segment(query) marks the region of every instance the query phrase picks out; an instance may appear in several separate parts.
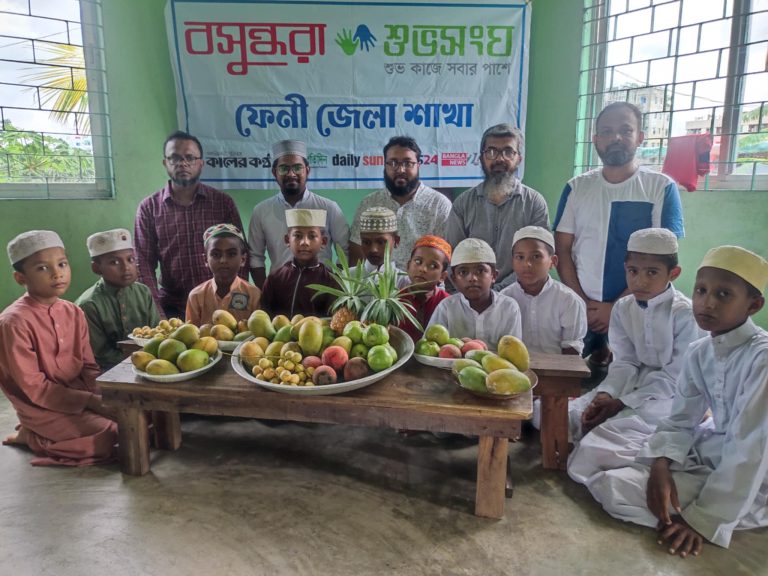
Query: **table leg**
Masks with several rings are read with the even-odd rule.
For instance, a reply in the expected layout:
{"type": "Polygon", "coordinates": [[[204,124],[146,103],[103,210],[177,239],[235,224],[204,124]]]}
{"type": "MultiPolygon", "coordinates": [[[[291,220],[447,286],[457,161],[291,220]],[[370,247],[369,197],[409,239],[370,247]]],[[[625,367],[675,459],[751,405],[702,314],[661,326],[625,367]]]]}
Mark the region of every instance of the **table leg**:
{"type": "Polygon", "coordinates": [[[181,445],[182,439],[179,412],[172,412],[152,411],[153,432],[156,448],[166,450],[177,450],[181,445]]]}
{"type": "Polygon", "coordinates": [[[545,469],[566,469],[569,449],[568,444],[568,396],[541,396],[541,421],[540,436],[542,447],[542,464],[545,469]]]}
{"type": "Polygon", "coordinates": [[[479,437],[475,515],[483,517],[494,518],[503,518],[504,508],[508,447],[508,439],[488,436],[479,437]]]}
{"type": "Polygon", "coordinates": [[[149,440],[146,413],[140,408],[118,408],[119,457],[122,472],[129,475],[140,476],[148,473],[150,468],[149,453],[149,440]]]}

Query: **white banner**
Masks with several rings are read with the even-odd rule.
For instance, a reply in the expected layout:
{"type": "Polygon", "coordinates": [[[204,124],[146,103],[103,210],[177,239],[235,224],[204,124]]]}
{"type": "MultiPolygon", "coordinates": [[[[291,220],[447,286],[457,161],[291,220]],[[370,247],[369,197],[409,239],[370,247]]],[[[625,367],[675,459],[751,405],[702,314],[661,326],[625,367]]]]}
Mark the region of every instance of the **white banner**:
{"type": "Polygon", "coordinates": [[[485,128],[504,121],[525,130],[530,6],[524,2],[391,2],[299,1],[295,2],[168,0],[166,20],[177,91],[179,127],[197,136],[203,144],[206,161],[202,179],[220,188],[274,188],[270,150],[273,142],[289,138],[304,140],[308,144],[311,188],[372,188],[381,185],[384,159],[381,150],[392,135],[414,136],[422,150],[420,180],[433,187],[473,186],[483,178],[479,158],[479,142],[485,128]]]}

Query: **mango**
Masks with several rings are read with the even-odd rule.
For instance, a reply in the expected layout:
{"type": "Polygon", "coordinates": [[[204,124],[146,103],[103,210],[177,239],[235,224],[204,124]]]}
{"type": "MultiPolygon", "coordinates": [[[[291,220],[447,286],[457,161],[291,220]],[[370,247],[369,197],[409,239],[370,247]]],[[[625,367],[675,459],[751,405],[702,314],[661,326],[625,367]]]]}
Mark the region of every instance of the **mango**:
{"type": "Polygon", "coordinates": [[[493,354],[492,352],[485,350],[479,350],[470,350],[465,354],[465,358],[473,360],[482,364],[482,360],[486,355],[493,354]]]}
{"type": "Polygon", "coordinates": [[[484,370],[489,373],[503,369],[515,369],[515,366],[509,361],[494,354],[490,354],[483,357],[481,361],[484,370]]]}
{"type": "Polygon", "coordinates": [[[300,314],[296,314],[291,318],[290,323],[292,325],[294,325],[304,318],[304,315],[300,314]]]}
{"type": "Polygon", "coordinates": [[[458,375],[459,381],[462,387],[479,392],[487,392],[486,381],[487,374],[482,369],[472,366],[467,366],[460,371],[458,375]]]}
{"type": "Polygon", "coordinates": [[[270,342],[268,339],[262,336],[263,337],[255,337],[253,341],[257,344],[264,350],[269,346],[270,342]]]}
{"type": "Polygon", "coordinates": [[[489,392],[500,394],[516,394],[524,392],[531,388],[531,384],[527,375],[513,368],[511,369],[505,369],[497,370],[488,375],[485,381],[485,385],[489,392]]]}
{"type": "Polygon", "coordinates": [[[192,346],[200,337],[199,331],[198,327],[192,324],[184,324],[177,328],[169,337],[180,341],[188,348],[192,346]]]}
{"type": "Polygon", "coordinates": [[[233,331],[228,327],[221,324],[216,324],[211,329],[210,336],[220,341],[232,341],[235,335],[233,331]]]}
{"type": "Polygon", "coordinates": [[[247,320],[239,320],[237,324],[237,326],[236,333],[240,333],[248,331],[247,322],[247,320]]]}
{"type": "Polygon", "coordinates": [[[171,328],[175,328],[174,329],[179,327],[184,323],[181,319],[176,317],[173,317],[168,320],[168,322],[171,328]]]}
{"type": "Polygon", "coordinates": [[[233,333],[237,330],[237,326],[238,322],[232,314],[225,310],[215,310],[212,315],[212,323],[215,325],[223,325],[230,329],[233,333]]]}
{"type": "Polygon", "coordinates": [[[203,337],[210,336],[210,332],[213,324],[207,323],[202,325],[199,328],[199,334],[201,338],[203,337]]]}
{"type": "Polygon", "coordinates": [[[498,355],[512,363],[519,371],[523,372],[529,369],[530,365],[530,360],[527,348],[523,342],[515,336],[509,335],[505,335],[498,341],[498,355]]]}
{"type": "Polygon", "coordinates": [[[239,354],[242,363],[248,367],[253,367],[257,363],[259,359],[263,357],[265,353],[261,346],[254,341],[250,341],[245,343],[240,347],[239,354]]]}
{"type": "Polygon", "coordinates": [[[157,328],[165,332],[169,332],[174,328],[168,320],[161,320],[158,324],[157,328]]]}
{"type": "Polygon", "coordinates": [[[257,310],[252,313],[248,320],[248,329],[257,337],[264,337],[271,341],[275,338],[276,331],[268,314],[262,310],[257,310]]]}
{"type": "Polygon", "coordinates": [[[452,372],[457,376],[462,369],[471,366],[482,370],[481,364],[473,360],[467,359],[457,359],[452,366],[452,372]]]}
{"type": "Polygon", "coordinates": [[[161,342],[165,340],[165,336],[155,336],[148,342],[143,346],[143,351],[149,353],[156,357],[158,356],[158,349],[161,342]]]}
{"type": "Polygon", "coordinates": [[[233,340],[237,342],[241,342],[246,340],[252,337],[253,336],[251,332],[246,330],[247,331],[242,331],[236,334],[233,340]]]}
{"type": "Polygon", "coordinates": [[[270,357],[279,357],[281,349],[285,343],[281,342],[271,342],[264,351],[265,356],[270,357]]]}
{"type": "Polygon", "coordinates": [[[330,345],[333,346],[340,346],[345,349],[345,351],[349,354],[351,350],[352,346],[352,342],[350,338],[343,336],[339,336],[332,341],[330,345]]]}
{"type": "Polygon", "coordinates": [[[158,348],[158,358],[167,361],[174,364],[176,360],[181,353],[186,350],[186,346],[180,341],[170,338],[163,340],[158,348]]]}
{"type": "Polygon", "coordinates": [[[146,367],[151,361],[157,358],[153,355],[143,351],[136,351],[131,354],[131,362],[138,370],[142,371],[146,371],[146,367]]]}
{"type": "Polygon", "coordinates": [[[218,350],[218,343],[216,339],[210,336],[206,336],[200,338],[192,344],[191,348],[205,351],[209,356],[215,355],[218,350]]]}
{"type": "Polygon", "coordinates": [[[299,331],[302,325],[307,322],[311,322],[315,323],[322,328],[322,326],[319,318],[315,316],[308,316],[303,318],[294,324],[292,324],[292,329],[291,334],[293,340],[298,340],[299,331]]]}
{"type": "Polygon", "coordinates": [[[163,359],[155,359],[148,363],[145,370],[147,374],[156,375],[168,375],[177,374],[181,371],[173,363],[163,359]]]}
{"type": "Polygon", "coordinates": [[[289,352],[296,352],[301,354],[301,349],[297,342],[288,342],[284,343],[280,349],[280,355],[285,356],[289,352]]]}
{"type": "Polygon", "coordinates": [[[306,317],[301,324],[298,335],[298,343],[304,355],[317,355],[320,351],[322,347],[323,337],[323,330],[320,322],[309,321],[306,317]]]}
{"type": "Polygon", "coordinates": [[[274,328],[278,331],[285,326],[291,325],[291,322],[286,315],[276,315],[272,320],[272,324],[274,328]]]}
{"type": "Polygon", "coordinates": [[[322,346],[321,344],[322,349],[329,347],[336,337],[335,332],[328,326],[323,325],[322,328],[322,346]]]}
{"type": "Polygon", "coordinates": [[[176,362],[177,367],[183,372],[190,372],[202,368],[208,364],[210,360],[208,353],[203,350],[197,349],[188,349],[180,354],[177,359],[176,362]]]}
{"type": "Polygon", "coordinates": [[[289,324],[280,328],[275,335],[273,341],[278,342],[288,342],[292,340],[291,335],[291,330],[292,328],[290,324],[289,324]]]}

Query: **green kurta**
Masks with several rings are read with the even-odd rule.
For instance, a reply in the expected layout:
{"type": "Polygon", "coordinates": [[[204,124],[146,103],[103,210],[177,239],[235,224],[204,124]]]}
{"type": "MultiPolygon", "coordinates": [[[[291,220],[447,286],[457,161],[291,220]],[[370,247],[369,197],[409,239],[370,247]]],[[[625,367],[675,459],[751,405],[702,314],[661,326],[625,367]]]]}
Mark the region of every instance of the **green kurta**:
{"type": "Polygon", "coordinates": [[[117,342],[126,338],[135,327],[155,326],[159,323],[160,318],[148,287],[138,282],[124,288],[116,288],[99,279],[96,284],[87,290],[76,300],[76,304],[82,308],[88,322],[90,341],[96,361],[104,371],[122,361],[124,354],[117,346],[117,342]]]}

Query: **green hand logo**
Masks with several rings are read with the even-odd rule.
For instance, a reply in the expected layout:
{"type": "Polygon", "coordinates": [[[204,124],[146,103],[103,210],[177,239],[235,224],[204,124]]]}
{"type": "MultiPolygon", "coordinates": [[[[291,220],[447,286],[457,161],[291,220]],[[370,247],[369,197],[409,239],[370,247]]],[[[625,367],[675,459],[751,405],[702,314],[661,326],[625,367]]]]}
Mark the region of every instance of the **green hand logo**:
{"type": "Polygon", "coordinates": [[[335,42],[343,51],[347,56],[353,55],[356,51],[357,47],[357,43],[352,37],[352,31],[349,29],[342,29],[336,36],[335,42]]]}

